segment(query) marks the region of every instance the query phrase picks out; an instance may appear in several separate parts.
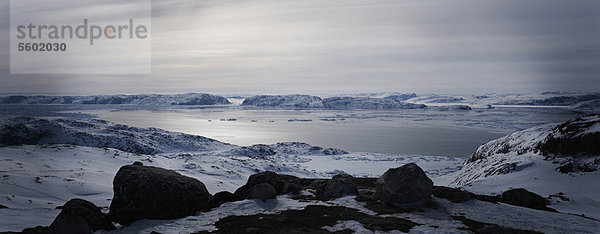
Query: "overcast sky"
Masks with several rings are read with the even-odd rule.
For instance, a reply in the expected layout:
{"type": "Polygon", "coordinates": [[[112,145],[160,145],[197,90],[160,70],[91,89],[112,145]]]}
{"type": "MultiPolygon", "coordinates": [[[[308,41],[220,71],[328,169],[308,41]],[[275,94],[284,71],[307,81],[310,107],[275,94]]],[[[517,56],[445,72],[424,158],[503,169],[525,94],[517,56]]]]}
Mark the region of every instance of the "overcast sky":
{"type": "MultiPolygon", "coordinates": [[[[391,91],[427,93],[471,93],[565,91],[600,91],[600,0],[526,0],[337,0],[333,1],[313,0],[232,0],[228,1],[192,0],[152,1],[152,75],[9,75],[9,0],[0,0],[1,18],[0,93],[85,94],[206,92],[219,94],[236,93],[303,93],[316,94],[391,91]]],[[[87,6],[93,12],[106,12],[112,19],[119,8],[118,1],[99,1],[103,5],[87,6]]]]}

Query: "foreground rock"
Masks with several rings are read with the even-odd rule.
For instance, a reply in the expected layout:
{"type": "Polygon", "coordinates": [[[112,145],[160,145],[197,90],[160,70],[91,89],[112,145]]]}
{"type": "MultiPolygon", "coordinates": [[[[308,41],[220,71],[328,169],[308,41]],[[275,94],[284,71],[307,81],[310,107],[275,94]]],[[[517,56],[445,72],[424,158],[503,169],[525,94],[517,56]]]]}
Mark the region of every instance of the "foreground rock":
{"type": "Polygon", "coordinates": [[[235,191],[235,196],[240,199],[258,199],[265,200],[274,198],[278,195],[285,194],[292,192],[297,192],[302,188],[295,184],[289,183],[285,181],[277,174],[273,172],[267,171],[261,173],[255,174],[250,176],[246,184],[235,191]]]}
{"type": "Polygon", "coordinates": [[[98,230],[115,230],[116,228],[101,211],[99,207],[88,201],[81,199],[72,199],[63,205],[62,210],[49,227],[48,233],[65,234],[71,234],[91,233],[98,230]]]}
{"type": "Polygon", "coordinates": [[[206,208],[211,198],[204,184],[196,179],[184,176],[174,171],[155,167],[141,165],[137,164],[124,166],[119,169],[113,181],[114,197],[110,206],[110,216],[113,220],[122,224],[128,224],[137,220],[144,219],[155,219],[166,220],[179,218],[195,214],[195,212],[206,208]]]}
{"type": "Polygon", "coordinates": [[[330,180],[319,187],[316,191],[316,195],[318,198],[325,199],[337,198],[350,195],[357,195],[358,191],[357,187],[354,181],[354,177],[350,175],[346,174],[340,174],[335,176],[330,180]]]}
{"type": "Polygon", "coordinates": [[[402,206],[408,203],[412,203],[430,199],[432,192],[433,183],[431,179],[429,179],[422,169],[414,163],[410,163],[398,168],[390,169],[383,174],[376,182],[376,190],[375,197],[387,204],[398,206],[402,206]]]}
{"type": "Polygon", "coordinates": [[[508,204],[525,207],[534,209],[552,211],[556,211],[553,209],[545,207],[549,203],[546,199],[539,195],[528,191],[522,188],[517,188],[519,189],[514,189],[503,192],[501,196],[501,201],[508,204]]]}
{"type": "MultiPolygon", "coordinates": [[[[324,228],[334,226],[340,221],[355,220],[360,223],[363,227],[371,231],[387,231],[398,230],[404,232],[408,232],[415,226],[420,225],[409,220],[395,217],[384,217],[367,215],[355,209],[338,206],[324,206],[310,205],[302,210],[286,210],[276,214],[261,214],[246,216],[229,216],[218,221],[215,225],[218,229],[215,233],[332,233],[324,228]]],[[[353,233],[348,229],[344,229],[340,233],[353,233]]]]}

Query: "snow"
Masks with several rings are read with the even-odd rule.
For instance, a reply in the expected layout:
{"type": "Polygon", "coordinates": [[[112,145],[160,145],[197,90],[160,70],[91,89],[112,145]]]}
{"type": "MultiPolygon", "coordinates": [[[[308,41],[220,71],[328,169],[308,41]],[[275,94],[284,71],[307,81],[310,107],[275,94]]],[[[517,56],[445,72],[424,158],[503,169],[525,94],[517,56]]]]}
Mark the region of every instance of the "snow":
{"type": "Polygon", "coordinates": [[[600,180],[600,171],[563,173],[557,172],[557,166],[565,162],[597,168],[600,155],[585,156],[577,155],[563,155],[543,156],[539,148],[549,139],[578,137],[599,132],[600,115],[590,115],[576,118],[561,124],[549,124],[516,132],[483,145],[468,159],[460,170],[434,179],[436,184],[463,188],[477,194],[498,194],[513,188],[525,188],[544,197],[553,196],[551,206],[561,212],[585,215],[600,220],[600,186],[596,186],[600,180]],[[565,196],[568,200],[558,199],[557,195],[565,196]]]}
{"type": "Polygon", "coordinates": [[[149,105],[206,105],[229,104],[231,103],[224,97],[209,94],[197,93],[187,93],[185,94],[166,95],[152,94],[126,95],[107,95],[85,96],[16,96],[0,97],[0,104],[126,104],[149,105]]]}
{"type": "Polygon", "coordinates": [[[243,101],[242,106],[252,106],[278,108],[296,108],[319,109],[352,110],[388,110],[411,109],[418,109],[425,108],[425,105],[421,104],[415,104],[399,101],[400,97],[398,99],[390,98],[355,97],[335,97],[321,98],[316,96],[302,95],[260,95],[247,98],[243,101]]]}
{"type": "Polygon", "coordinates": [[[217,155],[218,152],[176,153],[169,153],[154,155],[141,155],[124,152],[120,150],[68,145],[25,145],[0,148],[0,175],[2,179],[0,185],[0,203],[11,209],[0,209],[2,231],[19,231],[24,228],[50,224],[60,210],[53,209],[73,198],[82,198],[88,200],[101,207],[108,207],[112,196],[112,179],[120,167],[138,161],[148,165],[171,169],[190,177],[196,178],[203,182],[211,194],[223,191],[233,191],[245,184],[249,176],[258,172],[267,170],[309,178],[329,178],[342,171],[358,176],[378,177],[391,167],[398,167],[410,162],[416,162],[432,176],[442,175],[458,169],[463,160],[450,157],[406,156],[364,153],[354,153],[332,156],[281,154],[270,157],[254,157],[217,155]],[[23,222],[25,216],[28,221],[23,222]]]}

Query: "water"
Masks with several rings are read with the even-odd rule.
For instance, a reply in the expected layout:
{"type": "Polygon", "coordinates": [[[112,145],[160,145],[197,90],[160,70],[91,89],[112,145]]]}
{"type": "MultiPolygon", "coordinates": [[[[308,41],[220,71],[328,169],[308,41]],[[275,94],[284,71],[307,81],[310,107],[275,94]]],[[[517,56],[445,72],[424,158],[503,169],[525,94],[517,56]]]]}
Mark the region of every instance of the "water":
{"type": "Polygon", "coordinates": [[[179,110],[175,111],[153,110],[139,110],[111,111],[99,110],[86,112],[110,121],[138,127],[156,127],[168,130],[199,135],[238,145],[267,144],[289,141],[299,141],[323,147],[333,147],[350,151],[363,152],[394,153],[413,155],[438,155],[466,157],[473,153],[481,144],[505,135],[506,131],[484,129],[452,125],[441,121],[435,121],[426,115],[406,116],[397,116],[388,112],[368,112],[354,111],[350,112],[300,111],[232,110],[203,109],[205,110],[179,110]]]}
{"type": "Polygon", "coordinates": [[[430,155],[466,157],[472,154],[480,145],[514,131],[552,122],[560,122],[578,115],[563,108],[515,108],[511,107],[488,110],[459,111],[415,110],[387,111],[344,111],[322,110],[266,110],[242,108],[238,106],[202,107],[113,105],[1,105],[0,110],[0,117],[27,116],[41,116],[83,118],[95,117],[122,124],[139,127],[154,127],[172,131],[201,135],[237,145],[268,144],[290,141],[303,142],[323,147],[332,147],[357,152],[393,153],[407,155],[430,155]]]}

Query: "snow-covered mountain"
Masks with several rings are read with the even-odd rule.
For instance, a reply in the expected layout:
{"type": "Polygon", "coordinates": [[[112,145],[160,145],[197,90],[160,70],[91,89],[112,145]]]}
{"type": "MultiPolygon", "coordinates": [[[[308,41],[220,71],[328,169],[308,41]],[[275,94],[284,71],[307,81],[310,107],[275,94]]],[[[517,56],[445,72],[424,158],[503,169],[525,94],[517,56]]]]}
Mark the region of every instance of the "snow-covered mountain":
{"type": "Polygon", "coordinates": [[[458,173],[462,175],[458,177],[454,183],[462,185],[490,176],[509,173],[514,170],[518,170],[525,166],[530,166],[521,163],[530,157],[538,157],[553,163],[557,171],[565,173],[574,172],[586,172],[597,171],[600,167],[600,115],[586,115],[558,124],[549,124],[515,132],[504,137],[489,142],[479,147],[477,151],[467,159],[464,166],[458,173]]]}
{"type": "Polygon", "coordinates": [[[127,104],[150,105],[207,105],[230,104],[230,102],[224,97],[209,94],[197,93],[188,93],[186,94],[165,95],[151,94],[127,95],[108,95],[86,96],[16,96],[0,97],[0,104],[127,104]]]}
{"type": "Polygon", "coordinates": [[[515,132],[504,137],[489,142],[479,147],[477,151],[467,159],[461,169],[438,179],[436,183],[465,188],[471,192],[479,193],[496,194],[511,188],[525,187],[529,190],[549,198],[553,203],[552,207],[560,211],[600,218],[600,198],[596,195],[600,193],[600,186],[596,186],[600,180],[600,119],[600,115],[587,115],[572,119],[562,123],[545,125],[515,132]]]}
{"type": "Polygon", "coordinates": [[[241,105],[246,106],[271,107],[292,108],[324,108],[321,97],[305,95],[297,94],[292,94],[290,95],[261,95],[249,97],[244,100],[241,105]]]}
{"type": "Polygon", "coordinates": [[[321,98],[316,96],[302,95],[265,95],[255,96],[247,98],[243,101],[242,106],[255,106],[262,107],[285,108],[319,108],[341,110],[353,109],[370,110],[385,110],[408,109],[419,109],[427,107],[422,104],[415,104],[398,101],[403,98],[398,96],[398,99],[390,98],[355,97],[335,97],[321,98]]]}
{"type": "Polygon", "coordinates": [[[448,94],[444,95],[436,94],[421,94],[406,100],[408,102],[415,103],[434,104],[465,104],[478,106],[497,105],[510,105],[533,106],[571,106],[588,101],[600,99],[600,93],[578,93],[556,92],[543,92],[545,93],[533,94],[488,94],[482,95],[462,94],[464,95],[456,94],[452,95],[448,94]]]}

